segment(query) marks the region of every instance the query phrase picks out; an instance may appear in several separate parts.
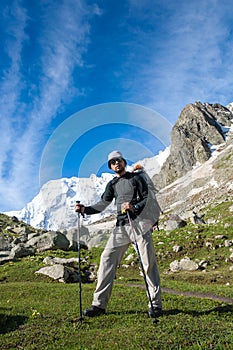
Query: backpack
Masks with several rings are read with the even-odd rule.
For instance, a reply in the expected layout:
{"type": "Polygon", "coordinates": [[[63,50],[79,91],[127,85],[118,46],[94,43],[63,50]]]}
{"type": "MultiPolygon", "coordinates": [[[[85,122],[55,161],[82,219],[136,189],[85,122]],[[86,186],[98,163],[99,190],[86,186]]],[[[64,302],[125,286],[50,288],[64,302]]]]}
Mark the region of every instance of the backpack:
{"type": "Polygon", "coordinates": [[[159,221],[160,214],[163,213],[161,208],[157,200],[156,195],[157,191],[151,179],[144,169],[140,164],[136,164],[134,167],[133,172],[137,174],[143,178],[146,182],[148,186],[148,200],[146,206],[146,210],[154,223],[154,227],[155,225],[159,231],[158,221],[159,221]]]}

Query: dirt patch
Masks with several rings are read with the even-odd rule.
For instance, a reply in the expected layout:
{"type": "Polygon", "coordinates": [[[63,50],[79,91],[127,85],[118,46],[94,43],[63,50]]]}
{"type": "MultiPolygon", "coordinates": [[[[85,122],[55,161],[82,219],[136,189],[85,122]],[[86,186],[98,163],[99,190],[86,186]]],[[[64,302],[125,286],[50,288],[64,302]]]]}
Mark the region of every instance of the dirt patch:
{"type": "MultiPolygon", "coordinates": [[[[212,293],[205,293],[193,292],[183,291],[179,291],[164,287],[161,292],[176,295],[178,295],[188,297],[202,298],[206,299],[210,299],[216,301],[223,302],[229,304],[233,304],[233,298],[230,298],[216,295],[212,293]]],[[[139,287],[145,289],[145,287],[144,285],[136,284],[126,284],[126,286],[131,287],[139,287]]]]}

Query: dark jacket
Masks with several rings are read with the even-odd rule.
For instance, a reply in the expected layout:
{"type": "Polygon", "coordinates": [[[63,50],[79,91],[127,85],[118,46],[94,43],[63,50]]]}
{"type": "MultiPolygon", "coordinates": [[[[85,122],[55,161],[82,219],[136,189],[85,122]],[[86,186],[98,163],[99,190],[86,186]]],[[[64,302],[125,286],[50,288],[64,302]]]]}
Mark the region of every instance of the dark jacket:
{"type": "Polygon", "coordinates": [[[119,177],[114,177],[107,185],[104,192],[101,197],[101,200],[94,205],[85,207],[85,213],[88,215],[99,213],[103,211],[112,201],[115,198],[117,209],[117,220],[116,225],[119,226],[125,225],[128,221],[127,214],[121,212],[121,207],[122,203],[127,202],[131,203],[135,209],[133,213],[130,213],[133,220],[141,213],[145,206],[147,201],[148,195],[148,186],[145,180],[139,175],[135,173],[126,172],[123,176],[119,177]]]}

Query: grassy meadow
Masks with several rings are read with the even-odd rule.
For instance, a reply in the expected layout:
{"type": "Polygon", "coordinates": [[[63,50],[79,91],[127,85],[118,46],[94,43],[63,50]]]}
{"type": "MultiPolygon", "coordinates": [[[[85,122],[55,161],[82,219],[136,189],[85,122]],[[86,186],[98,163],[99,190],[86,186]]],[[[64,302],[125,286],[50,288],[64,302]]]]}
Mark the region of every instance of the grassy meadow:
{"type": "MultiPolygon", "coordinates": [[[[229,270],[233,263],[229,261],[232,246],[227,248],[223,242],[232,239],[233,220],[231,216],[226,214],[228,206],[226,204],[212,210],[212,216],[222,213],[218,223],[205,225],[194,225],[189,223],[186,227],[167,233],[163,230],[155,231],[153,235],[161,277],[163,293],[163,306],[164,312],[156,325],[147,315],[147,299],[143,281],[135,254],[134,265],[124,268],[125,260],[118,269],[112,294],[106,315],[95,318],[84,318],[83,322],[78,321],[79,313],[79,284],[65,284],[53,281],[43,276],[34,274],[43,265],[44,256],[75,257],[77,252],[50,251],[21,259],[0,266],[0,349],[46,350],[111,349],[213,349],[233,349],[233,272],[229,270]],[[190,272],[180,272],[172,273],[169,268],[170,262],[185,256],[192,259],[207,260],[206,269],[190,272]],[[175,254],[172,248],[176,244],[182,245],[182,250],[175,254]],[[222,234],[226,238],[219,238],[222,234]]],[[[82,284],[82,299],[83,309],[90,306],[96,282],[82,284]]],[[[94,248],[90,251],[82,250],[82,256],[88,256],[91,261],[98,264],[102,248],[94,248]]],[[[127,255],[133,252],[133,247],[130,247],[127,255]]]]}

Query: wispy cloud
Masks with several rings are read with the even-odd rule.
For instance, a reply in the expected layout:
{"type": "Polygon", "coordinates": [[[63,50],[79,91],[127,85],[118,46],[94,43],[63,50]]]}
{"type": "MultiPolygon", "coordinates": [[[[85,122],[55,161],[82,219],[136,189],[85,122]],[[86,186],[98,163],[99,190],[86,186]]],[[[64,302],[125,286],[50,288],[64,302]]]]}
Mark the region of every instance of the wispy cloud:
{"type": "Polygon", "coordinates": [[[155,4],[138,0],[131,0],[131,14],[139,17],[139,11],[143,10],[144,20],[147,19],[149,34],[144,31],[145,27],[137,26],[137,42],[143,41],[146,35],[148,44],[144,48],[145,63],[141,63],[134,80],[130,81],[131,93],[139,97],[139,103],[143,103],[161,113],[171,120],[175,121],[184,104],[199,100],[211,102],[229,103],[232,98],[232,73],[233,69],[232,52],[232,41],[230,15],[232,2],[215,0],[209,1],[195,1],[191,2],[179,0],[175,2],[171,1],[166,2],[160,1],[155,4]]]}
{"type": "Polygon", "coordinates": [[[1,52],[0,81],[1,104],[0,109],[0,210],[19,209],[35,195],[39,189],[39,166],[41,154],[48,138],[57,122],[56,117],[70,104],[81,96],[85,96],[86,90],[90,92],[88,98],[81,100],[87,105],[106,102],[105,98],[113,98],[110,102],[118,100],[136,103],[154,110],[174,123],[185,104],[198,100],[226,104],[232,100],[233,64],[232,55],[233,47],[231,10],[232,2],[228,0],[201,0],[191,1],[181,0],[173,1],[129,0],[123,4],[107,1],[99,2],[103,8],[84,0],[68,0],[64,1],[44,0],[36,2],[25,2],[21,0],[12,0],[9,5],[7,1],[0,2],[0,30],[4,31],[0,45],[1,52]],[[85,70],[83,79],[85,86],[80,83],[79,74],[85,70]],[[95,16],[101,16],[103,21],[92,21],[95,16]]]}
{"type": "Polygon", "coordinates": [[[6,7],[2,13],[3,21],[4,25],[7,25],[6,30],[8,34],[5,44],[5,53],[8,59],[5,69],[2,72],[2,80],[0,85],[1,103],[0,109],[1,117],[0,131],[1,135],[0,169],[1,174],[0,183],[0,195],[3,199],[6,205],[14,200],[14,195],[10,189],[10,180],[12,177],[13,158],[14,149],[17,148],[17,141],[19,136],[17,133],[17,122],[18,120],[17,111],[20,107],[20,92],[23,86],[23,79],[20,71],[21,63],[21,53],[23,44],[27,38],[25,32],[25,28],[27,20],[27,16],[24,10],[15,1],[11,7],[6,7]]]}
{"type": "Polygon", "coordinates": [[[9,33],[4,44],[4,49],[9,63],[5,63],[5,68],[3,74],[3,79],[0,84],[0,90],[3,97],[0,109],[1,119],[0,192],[2,210],[9,208],[19,208],[25,204],[25,200],[30,200],[29,196],[39,188],[39,155],[41,151],[41,146],[45,141],[45,134],[50,123],[65,100],[79,93],[73,86],[72,75],[74,69],[83,65],[83,55],[88,44],[89,28],[88,20],[99,11],[96,6],[91,8],[87,7],[83,1],[69,1],[59,3],[52,1],[40,1],[40,31],[34,39],[40,42],[40,55],[35,63],[36,67],[27,67],[27,62],[23,61],[25,46],[34,47],[26,33],[33,19],[23,6],[21,1],[14,1],[13,5],[3,8],[5,28],[5,32],[9,33]],[[31,80],[27,80],[28,70],[33,68],[37,73],[39,78],[36,86],[31,80]],[[28,105],[21,103],[21,97],[23,93],[27,94],[28,105]]]}

